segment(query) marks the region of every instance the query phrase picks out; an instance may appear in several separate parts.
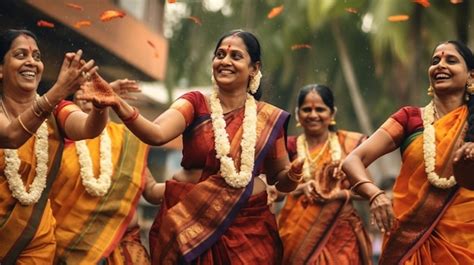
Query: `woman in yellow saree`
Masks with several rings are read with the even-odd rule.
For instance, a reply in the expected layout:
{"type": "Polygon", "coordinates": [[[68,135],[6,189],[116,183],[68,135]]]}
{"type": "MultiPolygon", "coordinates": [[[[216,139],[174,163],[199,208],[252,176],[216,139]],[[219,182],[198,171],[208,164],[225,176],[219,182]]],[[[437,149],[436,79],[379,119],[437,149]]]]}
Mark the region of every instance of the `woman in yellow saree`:
{"type": "Polygon", "coordinates": [[[51,264],[55,253],[56,243],[54,236],[55,221],[52,214],[48,197],[60,164],[64,137],[83,139],[97,136],[105,126],[108,116],[107,110],[93,110],[89,116],[81,112],[77,106],[64,100],[68,95],[74,93],[87,78],[96,71],[93,60],[86,63],[81,59],[82,51],[66,54],[56,82],[45,95],[38,97],[37,90],[44,68],[35,35],[27,30],[6,30],[0,34],[0,78],[1,82],[0,143],[0,167],[0,264],[51,264]]]}
{"type": "Polygon", "coordinates": [[[370,200],[370,206],[373,220],[385,235],[380,264],[474,264],[474,212],[469,210],[474,204],[474,192],[458,186],[453,176],[453,162],[460,163],[466,159],[471,160],[474,154],[474,143],[472,145],[474,105],[473,93],[474,61],[472,53],[468,47],[458,41],[448,41],[437,46],[433,53],[428,73],[431,85],[429,91],[433,98],[431,102],[423,108],[413,107],[404,107],[394,114],[365,142],[350,155],[343,164],[343,168],[354,187],[360,194],[370,200]],[[399,147],[402,154],[402,167],[393,189],[393,205],[379,188],[366,178],[365,167],[382,155],[399,147]]]}
{"type": "Polygon", "coordinates": [[[349,184],[340,170],[340,165],[345,156],[364,140],[365,136],[359,133],[335,129],[335,120],[336,108],[334,104],[334,98],[330,89],[323,85],[312,84],[306,86],[301,89],[297,98],[297,120],[305,132],[297,137],[289,137],[287,145],[291,160],[301,157],[305,158],[304,171],[304,183],[300,184],[296,190],[287,195],[286,203],[279,216],[279,231],[284,247],[284,255],[283,264],[371,264],[371,244],[362,222],[351,203],[352,195],[348,188],[349,184]]]}

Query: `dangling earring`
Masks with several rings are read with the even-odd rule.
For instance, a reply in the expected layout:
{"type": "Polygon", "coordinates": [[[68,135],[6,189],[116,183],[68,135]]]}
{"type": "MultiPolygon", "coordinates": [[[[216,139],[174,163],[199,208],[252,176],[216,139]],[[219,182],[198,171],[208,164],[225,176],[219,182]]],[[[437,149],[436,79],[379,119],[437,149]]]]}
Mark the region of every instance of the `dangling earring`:
{"type": "Polygon", "coordinates": [[[434,95],[434,90],[432,86],[430,85],[427,91],[427,95],[431,97],[435,96],[434,95]]]}
{"type": "Polygon", "coordinates": [[[465,95],[465,100],[466,102],[469,101],[470,97],[470,94],[466,92],[465,95]]]}
{"type": "Polygon", "coordinates": [[[472,83],[467,83],[466,86],[466,92],[469,94],[474,94],[474,84],[472,83]]]}
{"type": "Polygon", "coordinates": [[[301,127],[301,123],[299,122],[297,122],[296,125],[296,127],[301,127]]]}
{"type": "Polygon", "coordinates": [[[329,125],[332,126],[336,126],[337,123],[336,122],[334,118],[330,121],[329,125]]]}

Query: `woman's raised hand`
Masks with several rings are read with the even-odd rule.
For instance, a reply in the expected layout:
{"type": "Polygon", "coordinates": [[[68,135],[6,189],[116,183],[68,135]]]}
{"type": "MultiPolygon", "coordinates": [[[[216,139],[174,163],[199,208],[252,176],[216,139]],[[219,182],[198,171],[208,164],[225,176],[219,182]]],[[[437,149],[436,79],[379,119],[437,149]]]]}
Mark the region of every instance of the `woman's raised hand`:
{"type": "Polygon", "coordinates": [[[84,92],[83,94],[77,96],[77,99],[82,100],[89,101],[93,103],[97,107],[101,108],[109,106],[117,106],[119,103],[119,96],[115,92],[111,85],[110,85],[96,72],[94,72],[91,77],[90,80],[82,85],[81,88],[84,92]]]}
{"type": "Polygon", "coordinates": [[[66,54],[57,79],[56,84],[55,84],[57,88],[55,92],[60,94],[60,98],[64,98],[76,92],[85,81],[97,71],[98,67],[94,65],[94,60],[90,60],[86,62],[81,59],[83,53],[82,50],[78,50],[76,53],[71,52],[66,54]]]}
{"type": "Polygon", "coordinates": [[[128,93],[132,93],[141,92],[137,82],[134,80],[123,79],[119,79],[109,83],[109,84],[117,95],[124,99],[129,99],[134,100],[137,98],[134,96],[132,96],[128,93]]]}
{"type": "Polygon", "coordinates": [[[370,201],[371,224],[375,224],[379,228],[382,233],[389,232],[395,224],[395,220],[391,201],[383,192],[378,192],[374,194],[370,201]]]}

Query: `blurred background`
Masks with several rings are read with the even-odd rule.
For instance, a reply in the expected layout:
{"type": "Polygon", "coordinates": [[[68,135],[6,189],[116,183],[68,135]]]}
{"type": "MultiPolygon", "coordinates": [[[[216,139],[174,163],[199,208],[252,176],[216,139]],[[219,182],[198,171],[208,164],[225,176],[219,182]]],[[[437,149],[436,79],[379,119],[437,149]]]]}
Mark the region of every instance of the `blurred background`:
{"type": "MultiPolygon", "coordinates": [[[[45,91],[54,83],[65,52],[82,48],[86,57],[95,59],[100,68],[99,72],[109,81],[121,78],[137,79],[143,91],[133,103],[145,117],[153,119],[169,106],[176,97],[189,90],[209,91],[212,54],[218,38],[227,31],[240,28],[254,32],[261,42],[263,55],[263,72],[264,100],[293,113],[298,89],[309,83],[324,83],[333,89],[338,109],[336,120],[339,128],[363,132],[369,135],[385,121],[389,115],[405,105],[426,105],[429,100],[427,95],[428,81],[427,71],[433,50],[438,43],[455,38],[472,45],[474,30],[470,24],[474,10],[474,4],[467,0],[227,0],[1,0],[0,4],[0,28],[28,28],[38,35],[46,69],[40,91],[45,91]]],[[[158,181],[163,181],[179,168],[181,140],[177,139],[166,146],[152,148],[148,160],[151,171],[158,181]]],[[[400,162],[399,153],[395,152],[381,159],[370,168],[373,177],[379,184],[390,183],[397,174],[400,162]]],[[[142,202],[140,208],[144,236],[158,208],[142,202]]],[[[293,118],[289,126],[289,135],[298,133],[293,118]]]]}

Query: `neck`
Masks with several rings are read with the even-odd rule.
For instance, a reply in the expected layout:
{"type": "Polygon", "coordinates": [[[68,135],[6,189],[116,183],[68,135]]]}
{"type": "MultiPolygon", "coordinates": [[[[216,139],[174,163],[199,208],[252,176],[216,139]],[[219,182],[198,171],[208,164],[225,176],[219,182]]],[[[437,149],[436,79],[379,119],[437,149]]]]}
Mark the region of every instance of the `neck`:
{"type": "Polygon", "coordinates": [[[327,130],[323,131],[325,132],[315,135],[317,134],[311,134],[305,133],[306,140],[308,144],[309,147],[314,147],[325,143],[328,139],[329,135],[329,131],[327,130]]]}
{"type": "Polygon", "coordinates": [[[244,107],[247,95],[247,94],[246,90],[233,90],[229,91],[221,89],[219,89],[218,94],[219,99],[224,113],[226,113],[239,108],[244,107]]]}
{"type": "Polygon", "coordinates": [[[3,91],[5,92],[2,96],[2,101],[8,114],[11,118],[14,118],[21,114],[24,111],[30,107],[34,101],[36,97],[36,93],[28,95],[21,95],[10,93],[7,92],[7,91],[3,91]]]}
{"type": "Polygon", "coordinates": [[[446,95],[441,98],[436,96],[433,99],[434,105],[436,109],[438,116],[441,117],[461,106],[464,104],[464,97],[459,97],[459,95],[446,95]]]}

